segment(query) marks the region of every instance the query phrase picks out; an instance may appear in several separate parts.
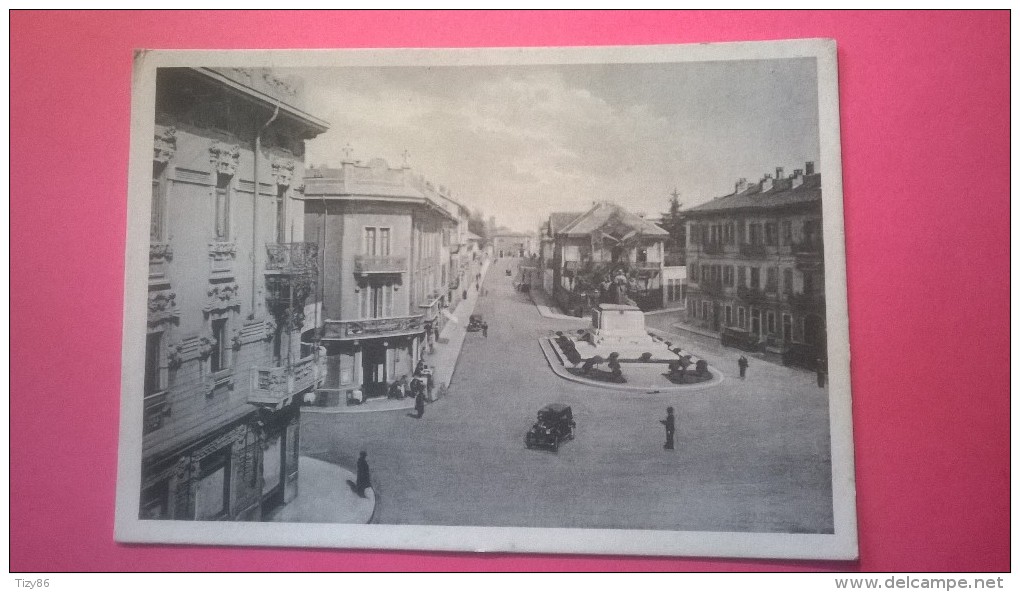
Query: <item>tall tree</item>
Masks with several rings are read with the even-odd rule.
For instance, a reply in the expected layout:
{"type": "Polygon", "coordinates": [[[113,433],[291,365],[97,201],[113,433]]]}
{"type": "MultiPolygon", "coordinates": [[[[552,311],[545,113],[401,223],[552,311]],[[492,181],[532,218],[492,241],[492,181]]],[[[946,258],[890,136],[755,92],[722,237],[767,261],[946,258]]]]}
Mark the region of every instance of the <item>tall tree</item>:
{"type": "Polygon", "coordinates": [[[683,204],[680,200],[680,193],[675,189],[670,195],[668,212],[664,214],[661,225],[670,235],[670,239],[667,244],[667,250],[674,252],[680,252],[684,250],[686,243],[686,232],[685,217],[682,212],[683,204]]]}

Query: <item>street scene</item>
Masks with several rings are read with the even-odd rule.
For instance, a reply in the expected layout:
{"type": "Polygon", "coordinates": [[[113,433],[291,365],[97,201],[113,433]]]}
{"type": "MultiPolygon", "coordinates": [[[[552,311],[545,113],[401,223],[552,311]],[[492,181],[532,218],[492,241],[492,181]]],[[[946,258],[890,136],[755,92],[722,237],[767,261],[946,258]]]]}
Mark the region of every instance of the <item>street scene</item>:
{"type": "Polygon", "coordinates": [[[791,58],[721,62],[443,67],[161,67],[153,71],[155,106],[151,193],[143,196],[149,221],[144,347],[137,346],[141,396],[138,520],[426,526],[458,526],[831,535],[837,530],[831,426],[822,171],[815,59],[791,58]]]}

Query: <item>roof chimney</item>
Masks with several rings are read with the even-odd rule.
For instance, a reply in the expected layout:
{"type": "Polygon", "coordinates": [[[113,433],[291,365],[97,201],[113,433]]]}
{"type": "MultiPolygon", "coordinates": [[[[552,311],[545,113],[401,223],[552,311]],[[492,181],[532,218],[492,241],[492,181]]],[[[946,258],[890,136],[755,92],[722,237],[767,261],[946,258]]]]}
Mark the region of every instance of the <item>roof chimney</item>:
{"type": "Polygon", "coordinates": [[[805,163],[805,174],[809,176],[815,174],[815,170],[814,167],[815,163],[813,161],[809,161],[805,163]]]}
{"type": "Polygon", "coordinates": [[[741,193],[747,189],[748,184],[746,178],[739,178],[735,185],[735,193],[741,193]]]}
{"type": "Polygon", "coordinates": [[[783,167],[776,167],[776,180],[780,180],[784,178],[783,173],[784,175],[784,171],[783,167]]]}
{"type": "Polygon", "coordinates": [[[771,174],[766,174],[761,181],[761,187],[760,192],[764,193],[765,192],[770,191],[773,187],[773,179],[771,174]]]}
{"type": "Polygon", "coordinates": [[[803,169],[795,169],[792,176],[790,177],[791,181],[791,188],[797,188],[803,184],[803,169]]]}

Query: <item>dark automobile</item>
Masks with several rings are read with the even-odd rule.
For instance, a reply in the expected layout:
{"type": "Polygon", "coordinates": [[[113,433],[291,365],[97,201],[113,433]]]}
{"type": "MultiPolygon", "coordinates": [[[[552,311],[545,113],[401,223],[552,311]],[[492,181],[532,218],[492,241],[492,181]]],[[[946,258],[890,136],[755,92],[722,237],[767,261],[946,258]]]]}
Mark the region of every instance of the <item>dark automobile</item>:
{"type": "Polygon", "coordinates": [[[483,316],[480,314],[472,314],[469,318],[469,322],[467,326],[466,330],[474,332],[482,330],[484,323],[483,316]]]}
{"type": "Polygon", "coordinates": [[[574,437],[574,429],[576,425],[572,417],[571,406],[556,403],[547,405],[538,411],[538,416],[536,421],[525,437],[525,444],[528,449],[537,448],[546,448],[557,451],[560,443],[574,437]]]}

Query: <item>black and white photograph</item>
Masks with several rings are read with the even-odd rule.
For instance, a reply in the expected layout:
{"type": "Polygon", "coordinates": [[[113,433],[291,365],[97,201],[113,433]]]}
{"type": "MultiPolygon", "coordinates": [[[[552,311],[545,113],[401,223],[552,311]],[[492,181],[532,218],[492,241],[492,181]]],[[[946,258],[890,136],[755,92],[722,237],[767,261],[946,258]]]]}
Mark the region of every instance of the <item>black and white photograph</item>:
{"type": "Polygon", "coordinates": [[[828,39],[682,46],[417,50],[139,51],[135,58],[127,236],[121,428],[115,538],[121,542],[465,551],[833,559],[857,558],[847,303],[835,43],[828,39]]]}

